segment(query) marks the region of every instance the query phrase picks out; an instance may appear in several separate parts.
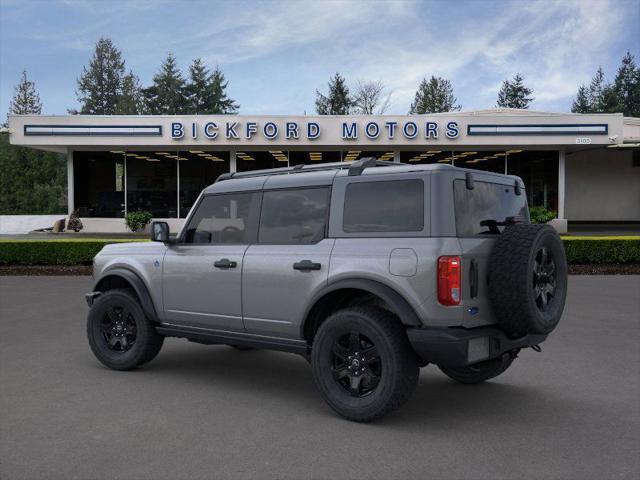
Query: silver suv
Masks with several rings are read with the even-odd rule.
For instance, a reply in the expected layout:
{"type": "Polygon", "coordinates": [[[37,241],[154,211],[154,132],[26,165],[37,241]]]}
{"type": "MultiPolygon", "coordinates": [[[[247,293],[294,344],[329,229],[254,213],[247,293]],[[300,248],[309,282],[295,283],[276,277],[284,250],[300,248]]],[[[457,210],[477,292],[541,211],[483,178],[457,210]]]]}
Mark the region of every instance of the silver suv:
{"type": "Polygon", "coordinates": [[[566,258],[561,240],[550,226],[530,225],[524,186],[520,178],[444,165],[411,165],[383,162],[370,158],[351,163],[323,164],[224,175],[202,192],[177,237],[170,237],[167,223],[152,223],[152,242],[107,245],[94,259],[94,291],[86,296],[90,309],[87,326],[89,343],[96,357],[109,368],[128,371],[155,358],[166,337],[179,337],[205,344],[226,344],[240,349],[263,348],[299,353],[310,361],[317,387],[325,400],[338,414],[359,422],[381,417],[406,402],[416,387],[420,368],[433,363],[449,377],[463,383],[479,383],[505,372],[523,347],[537,347],[560,321],[567,289],[566,258]]]}

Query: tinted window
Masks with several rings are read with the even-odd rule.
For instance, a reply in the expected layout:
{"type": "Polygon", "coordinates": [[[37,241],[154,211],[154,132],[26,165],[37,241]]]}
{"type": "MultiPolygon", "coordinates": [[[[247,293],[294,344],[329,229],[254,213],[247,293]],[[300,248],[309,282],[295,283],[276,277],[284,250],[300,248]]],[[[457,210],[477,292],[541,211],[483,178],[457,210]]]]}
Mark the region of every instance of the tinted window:
{"type": "Polygon", "coordinates": [[[186,243],[207,243],[214,244],[249,243],[253,240],[251,233],[252,217],[255,218],[256,204],[258,198],[257,194],[247,193],[243,194],[236,194],[214,195],[204,197],[190,221],[187,229],[185,239],[186,243]]]}
{"type": "Polygon", "coordinates": [[[315,243],[324,238],[328,207],[329,191],[325,188],[315,188],[313,189],[296,189],[276,191],[268,191],[264,193],[260,220],[259,243],[292,244],[308,244],[315,243]]]}
{"type": "Polygon", "coordinates": [[[395,180],[393,181],[359,182],[349,184],[346,189],[343,222],[343,230],[348,233],[367,232],[414,232],[424,230],[424,184],[422,180],[395,180]]]}
{"type": "Polygon", "coordinates": [[[503,223],[508,216],[523,216],[526,222],[529,218],[524,189],[520,195],[515,195],[514,187],[475,181],[473,190],[467,190],[465,180],[455,180],[454,187],[457,236],[470,236],[491,233],[489,227],[479,225],[482,221],[493,220],[503,223]]]}

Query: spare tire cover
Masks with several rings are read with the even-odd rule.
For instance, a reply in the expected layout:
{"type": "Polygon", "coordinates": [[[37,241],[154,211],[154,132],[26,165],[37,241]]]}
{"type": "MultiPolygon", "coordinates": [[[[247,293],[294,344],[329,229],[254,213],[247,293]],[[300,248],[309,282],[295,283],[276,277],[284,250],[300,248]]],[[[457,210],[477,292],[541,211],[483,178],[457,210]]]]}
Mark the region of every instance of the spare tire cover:
{"type": "Polygon", "coordinates": [[[556,231],[548,225],[517,224],[506,227],[497,239],[489,258],[488,273],[489,298],[494,313],[500,326],[508,333],[514,335],[523,335],[528,333],[549,334],[557,325],[563,312],[567,290],[567,264],[563,243],[556,231]]]}

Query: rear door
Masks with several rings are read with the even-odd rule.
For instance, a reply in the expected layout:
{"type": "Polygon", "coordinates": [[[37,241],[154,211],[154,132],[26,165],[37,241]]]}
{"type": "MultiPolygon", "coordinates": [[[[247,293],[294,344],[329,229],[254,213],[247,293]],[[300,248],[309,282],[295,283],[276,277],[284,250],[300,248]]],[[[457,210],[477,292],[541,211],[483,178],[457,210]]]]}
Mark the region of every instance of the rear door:
{"type": "Polygon", "coordinates": [[[257,243],[250,246],[245,254],[243,270],[243,318],[247,333],[298,339],[305,310],[314,294],[327,283],[329,260],[335,240],[326,238],[330,191],[328,186],[299,187],[264,191],[263,195],[257,243]]]}
{"type": "Polygon", "coordinates": [[[509,216],[521,216],[528,221],[528,213],[525,193],[523,186],[518,196],[512,179],[504,178],[511,183],[498,183],[493,179],[486,181],[479,175],[474,174],[475,178],[472,189],[467,188],[465,180],[461,178],[454,180],[454,198],[456,221],[456,228],[462,251],[462,297],[464,308],[463,324],[468,327],[494,323],[489,302],[489,296],[487,280],[489,261],[496,237],[505,227],[491,225],[491,221],[503,223],[509,216]]]}

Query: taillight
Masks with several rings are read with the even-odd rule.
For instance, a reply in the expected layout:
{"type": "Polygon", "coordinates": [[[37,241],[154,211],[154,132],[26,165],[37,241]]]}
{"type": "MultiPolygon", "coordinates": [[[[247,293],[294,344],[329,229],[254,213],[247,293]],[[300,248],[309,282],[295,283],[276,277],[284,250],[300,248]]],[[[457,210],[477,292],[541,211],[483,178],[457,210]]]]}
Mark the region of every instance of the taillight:
{"type": "Polygon", "coordinates": [[[442,256],[438,258],[438,279],[437,283],[438,293],[438,300],[440,304],[448,306],[457,305],[460,303],[461,283],[461,260],[459,256],[442,256]]]}

